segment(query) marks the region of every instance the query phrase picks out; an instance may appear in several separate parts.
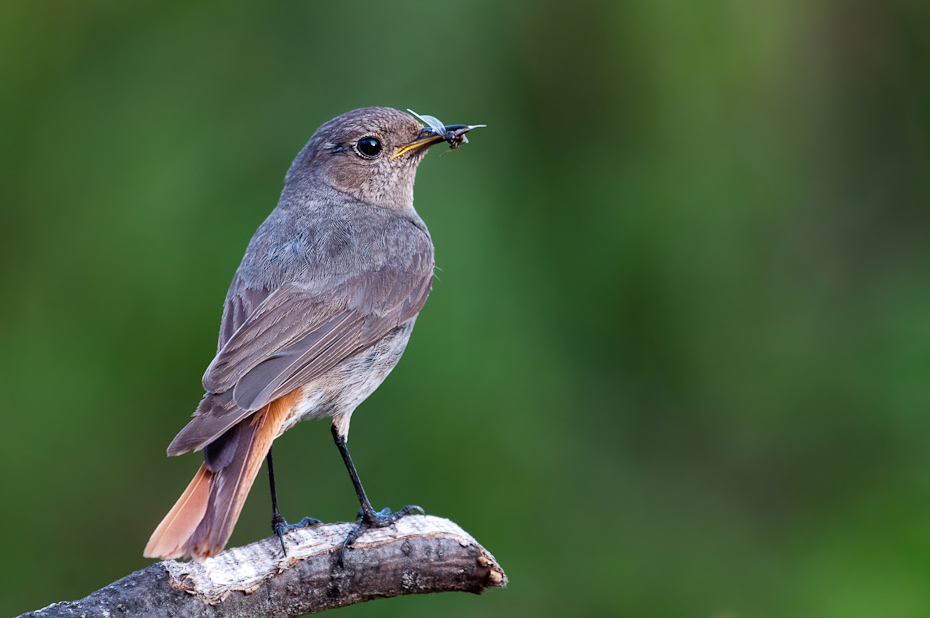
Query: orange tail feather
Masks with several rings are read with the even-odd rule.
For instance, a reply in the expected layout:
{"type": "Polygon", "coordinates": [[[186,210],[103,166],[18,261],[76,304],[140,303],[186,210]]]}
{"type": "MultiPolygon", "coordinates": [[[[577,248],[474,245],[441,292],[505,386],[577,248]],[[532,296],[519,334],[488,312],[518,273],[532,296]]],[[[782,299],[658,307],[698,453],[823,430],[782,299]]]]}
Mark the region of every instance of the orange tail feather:
{"type": "Polygon", "coordinates": [[[292,411],[295,397],[289,395],[274,401],[234,427],[236,435],[226,440],[224,448],[230,450],[215,458],[226,463],[212,471],[204,464],[175,505],[154,532],[144,552],[145,557],[169,559],[189,555],[199,560],[215,555],[223,549],[232,533],[245,501],[265,457],[280,429],[292,411]]]}
{"type": "Polygon", "coordinates": [[[207,509],[212,474],[204,465],[202,465],[184,492],[153,533],[144,551],[144,557],[169,559],[183,557],[186,553],[184,547],[187,541],[199,525],[207,509]]]}

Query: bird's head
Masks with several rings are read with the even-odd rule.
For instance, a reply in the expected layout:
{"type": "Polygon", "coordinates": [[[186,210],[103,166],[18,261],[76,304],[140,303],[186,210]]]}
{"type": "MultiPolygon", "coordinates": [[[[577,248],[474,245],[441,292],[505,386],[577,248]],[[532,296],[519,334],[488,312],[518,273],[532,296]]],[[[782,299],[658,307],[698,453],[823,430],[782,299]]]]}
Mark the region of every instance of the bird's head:
{"type": "Polygon", "coordinates": [[[341,115],[324,124],[317,130],[291,166],[286,179],[286,185],[298,190],[306,190],[314,183],[321,183],[367,203],[400,210],[413,209],[413,191],[416,169],[430,146],[447,141],[453,148],[463,141],[464,133],[477,125],[455,125],[439,129],[433,126],[425,127],[412,116],[395,109],[383,107],[368,107],[354,110],[341,115]]]}

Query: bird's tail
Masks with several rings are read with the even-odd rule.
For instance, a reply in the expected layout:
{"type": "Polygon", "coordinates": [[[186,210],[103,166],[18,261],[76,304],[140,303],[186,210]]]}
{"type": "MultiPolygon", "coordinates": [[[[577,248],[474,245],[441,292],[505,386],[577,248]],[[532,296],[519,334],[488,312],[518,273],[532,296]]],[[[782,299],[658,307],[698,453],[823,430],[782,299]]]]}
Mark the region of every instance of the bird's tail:
{"type": "Polygon", "coordinates": [[[183,494],[153,533],[144,551],[144,557],[167,559],[191,556],[200,561],[221,552],[232,533],[244,503],[263,461],[279,431],[292,409],[288,396],[271,403],[231,428],[207,446],[204,455],[205,461],[183,494]]]}

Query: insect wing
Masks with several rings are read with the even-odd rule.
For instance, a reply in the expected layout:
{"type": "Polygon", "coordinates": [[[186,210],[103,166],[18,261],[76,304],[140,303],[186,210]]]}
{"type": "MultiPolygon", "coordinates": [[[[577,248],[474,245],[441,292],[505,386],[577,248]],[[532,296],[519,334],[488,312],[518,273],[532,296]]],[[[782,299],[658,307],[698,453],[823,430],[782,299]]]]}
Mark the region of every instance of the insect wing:
{"type": "Polygon", "coordinates": [[[407,109],[408,112],[416,117],[431,128],[436,134],[441,135],[445,138],[447,132],[443,123],[436,117],[429,115],[420,115],[410,109],[407,109]]]}

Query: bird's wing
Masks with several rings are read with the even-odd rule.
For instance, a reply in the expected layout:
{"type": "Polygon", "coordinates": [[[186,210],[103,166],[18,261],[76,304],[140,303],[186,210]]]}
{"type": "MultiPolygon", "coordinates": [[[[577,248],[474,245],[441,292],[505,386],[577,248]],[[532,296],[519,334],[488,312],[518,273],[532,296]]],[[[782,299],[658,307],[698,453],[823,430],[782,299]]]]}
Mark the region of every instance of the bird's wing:
{"type": "Polygon", "coordinates": [[[270,291],[264,287],[256,289],[248,286],[237,271],[230,286],[223,312],[219,334],[218,348],[217,352],[221,351],[232,336],[245,322],[248,318],[269,295],[270,291]]]}
{"type": "Polygon", "coordinates": [[[407,258],[394,258],[376,269],[334,280],[309,283],[286,283],[266,296],[238,327],[233,328],[241,311],[238,305],[241,295],[233,294],[227,304],[221,334],[232,331],[204,375],[203,384],[208,392],[195,418],[177,435],[168,452],[175,454],[202,447],[237,422],[276,399],[322,375],[343,361],[376,343],[396,327],[415,317],[425,302],[430,290],[433,266],[432,251],[425,245],[407,258]],[[227,317],[232,323],[226,328],[227,317]]]}

